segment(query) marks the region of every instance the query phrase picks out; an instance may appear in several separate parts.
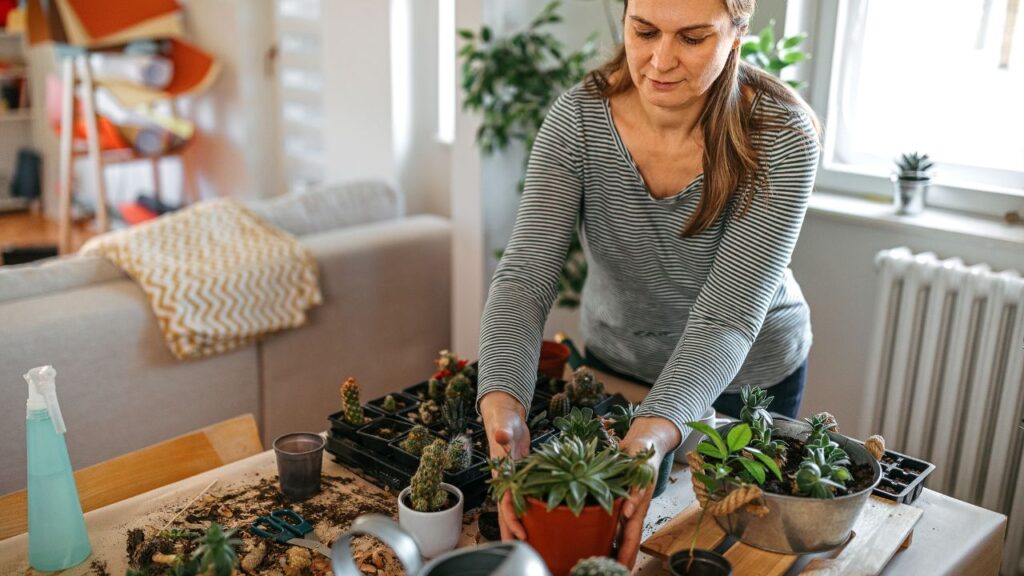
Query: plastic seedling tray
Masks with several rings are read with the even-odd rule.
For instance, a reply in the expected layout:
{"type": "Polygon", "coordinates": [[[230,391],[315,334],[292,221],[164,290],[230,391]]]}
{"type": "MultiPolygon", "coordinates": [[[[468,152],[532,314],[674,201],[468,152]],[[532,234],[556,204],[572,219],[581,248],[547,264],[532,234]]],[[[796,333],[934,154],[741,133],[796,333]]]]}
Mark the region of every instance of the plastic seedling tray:
{"type": "Polygon", "coordinates": [[[416,399],[419,401],[423,401],[429,398],[427,394],[429,383],[428,379],[402,390],[403,393],[416,399]]]}
{"type": "Polygon", "coordinates": [[[342,411],[336,412],[328,416],[332,430],[337,432],[341,436],[349,439],[357,443],[361,441],[357,433],[358,429],[368,424],[373,420],[387,415],[371,406],[363,406],[365,420],[363,424],[356,426],[351,425],[344,420],[342,411]]]}
{"type": "Polygon", "coordinates": [[[407,412],[416,410],[419,404],[419,400],[415,396],[411,396],[403,393],[396,392],[391,394],[396,400],[396,412],[390,413],[382,407],[386,396],[374,399],[367,403],[368,406],[372,406],[380,412],[392,416],[400,416],[407,412]]]}
{"type": "Polygon", "coordinates": [[[360,439],[359,443],[369,449],[385,453],[389,450],[388,443],[392,440],[402,435],[410,430],[413,426],[410,422],[392,417],[382,417],[373,420],[368,424],[358,429],[357,434],[360,439]],[[383,429],[390,429],[396,433],[390,438],[381,437],[379,433],[383,429]]]}
{"type": "MultiPolygon", "coordinates": [[[[450,435],[444,422],[436,422],[427,427],[434,435],[446,440],[450,440],[450,435]]],[[[467,424],[466,432],[471,436],[484,430],[483,425],[474,421],[469,421],[467,424]]]]}
{"type": "Polygon", "coordinates": [[[873,492],[877,496],[905,504],[910,504],[918,498],[923,490],[926,477],[934,470],[935,465],[891,450],[886,450],[881,461],[882,477],[878,485],[873,492]]]}

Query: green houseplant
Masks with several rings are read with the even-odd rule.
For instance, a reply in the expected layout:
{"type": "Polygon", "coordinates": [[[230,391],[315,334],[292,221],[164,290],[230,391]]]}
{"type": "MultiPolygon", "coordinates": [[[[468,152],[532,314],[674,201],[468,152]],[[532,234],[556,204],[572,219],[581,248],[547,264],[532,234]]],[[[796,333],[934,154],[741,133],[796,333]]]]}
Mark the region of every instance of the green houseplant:
{"type": "Polygon", "coordinates": [[[565,435],[549,442],[518,462],[508,458],[491,460],[490,467],[495,474],[490,482],[492,498],[497,502],[509,493],[516,514],[521,517],[527,536],[526,542],[536,549],[555,576],[565,576],[578,560],[593,556],[607,556],[611,550],[622,504],[631,489],[647,487],[653,480],[654,472],[647,463],[654,452],[646,451],[632,456],[615,447],[600,448],[596,436],[587,443],[573,436],[565,435]]]}
{"type": "Polygon", "coordinates": [[[907,215],[917,214],[923,211],[928,191],[931,186],[933,162],[927,154],[912,153],[904,154],[896,160],[897,172],[890,177],[894,188],[894,203],[897,213],[907,215]]]}
{"type": "MultiPolygon", "coordinates": [[[[744,38],[741,47],[741,57],[748,63],[766,71],[778,77],[784,69],[810,58],[810,54],[800,49],[800,45],[806,40],[808,34],[802,33],[784,37],[776,41],[774,32],[775,22],[773,18],[757,35],[744,38]]],[[[785,82],[795,89],[803,88],[807,83],[801,81],[785,80],[785,82]]]]}

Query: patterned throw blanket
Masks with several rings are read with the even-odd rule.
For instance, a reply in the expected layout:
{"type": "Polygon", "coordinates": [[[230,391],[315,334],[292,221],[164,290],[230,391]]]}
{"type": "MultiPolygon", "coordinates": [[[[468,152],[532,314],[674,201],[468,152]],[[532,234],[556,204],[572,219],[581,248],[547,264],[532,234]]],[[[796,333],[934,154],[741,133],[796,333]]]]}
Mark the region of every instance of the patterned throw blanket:
{"type": "Polygon", "coordinates": [[[271,226],[233,200],[215,200],[199,203],[176,213],[128,229],[99,236],[89,241],[79,253],[103,256],[124,270],[147,293],[169,348],[178,359],[188,359],[226,352],[270,333],[304,324],[307,310],[321,303],[317,265],[310,252],[293,237],[271,226]]]}

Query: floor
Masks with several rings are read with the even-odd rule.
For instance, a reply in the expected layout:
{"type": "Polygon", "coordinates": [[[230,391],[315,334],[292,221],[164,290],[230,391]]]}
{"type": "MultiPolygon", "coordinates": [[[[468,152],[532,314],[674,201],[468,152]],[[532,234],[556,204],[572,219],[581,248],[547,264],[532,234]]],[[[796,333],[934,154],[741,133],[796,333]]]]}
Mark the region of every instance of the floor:
{"type": "MultiPolygon", "coordinates": [[[[40,214],[34,214],[29,212],[12,213],[0,214],[0,248],[5,248],[11,246],[23,246],[56,245],[58,236],[58,226],[56,221],[48,219],[40,214]]],[[[72,229],[72,249],[76,251],[90,238],[96,234],[90,227],[90,222],[82,222],[74,225],[72,229]]]]}

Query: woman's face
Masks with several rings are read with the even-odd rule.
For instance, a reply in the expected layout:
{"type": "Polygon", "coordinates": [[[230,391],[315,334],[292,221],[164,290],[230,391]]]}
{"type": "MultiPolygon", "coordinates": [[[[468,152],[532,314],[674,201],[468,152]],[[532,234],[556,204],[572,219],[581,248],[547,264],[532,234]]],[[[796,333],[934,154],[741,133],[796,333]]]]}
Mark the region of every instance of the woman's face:
{"type": "Polygon", "coordinates": [[[722,0],[629,0],[624,25],[624,43],[631,78],[641,97],[650,104],[665,108],[678,108],[701,97],[708,89],[721,72],[731,49],[739,44],[740,32],[732,23],[728,12],[722,0]]]}

